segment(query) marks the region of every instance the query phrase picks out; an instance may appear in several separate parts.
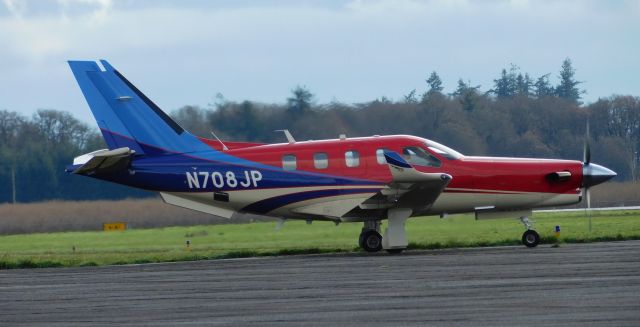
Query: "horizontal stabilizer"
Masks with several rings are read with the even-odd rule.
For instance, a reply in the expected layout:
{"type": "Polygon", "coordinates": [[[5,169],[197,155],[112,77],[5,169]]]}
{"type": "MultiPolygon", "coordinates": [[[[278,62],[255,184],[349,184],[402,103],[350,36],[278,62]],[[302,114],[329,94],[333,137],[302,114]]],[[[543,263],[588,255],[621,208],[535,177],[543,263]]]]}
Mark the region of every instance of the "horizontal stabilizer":
{"type": "Polygon", "coordinates": [[[114,173],[128,168],[130,164],[132,155],[136,152],[127,147],[117,148],[119,149],[109,150],[103,149],[79,156],[74,159],[72,172],[75,174],[91,175],[98,174],[114,173]]]}

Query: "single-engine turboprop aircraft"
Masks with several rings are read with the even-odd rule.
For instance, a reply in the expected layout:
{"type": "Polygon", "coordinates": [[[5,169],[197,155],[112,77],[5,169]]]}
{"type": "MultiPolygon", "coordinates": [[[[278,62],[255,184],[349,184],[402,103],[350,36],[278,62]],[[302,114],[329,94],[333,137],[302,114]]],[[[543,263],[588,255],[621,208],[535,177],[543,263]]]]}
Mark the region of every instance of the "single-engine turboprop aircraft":
{"type": "Polygon", "coordinates": [[[408,246],[404,224],[409,217],[474,212],[477,219],[494,218],[519,218],[525,226],[522,243],[534,248],[540,240],[529,219],[532,208],[567,205],[580,202],[583,194],[590,187],[608,180],[616,175],[613,171],[591,162],[587,145],[583,161],[465,156],[441,144],[419,137],[402,135],[349,138],[342,135],[337,139],[298,142],[286,131],[287,143],[267,144],[213,140],[196,137],[181,127],[107,62],[69,61],[70,66],[109,148],[78,156],[66,170],[74,173],[142,189],[158,192],[166,203],[228,218],[239,212],[278,217],[282,219],[325,220],[338,222],[364,222],[358,243],[365,250],[371,252],[379,251],[400,252],[408,246]],[[381,222],[388,219],[386,231],[381,236],[381,222]]]}

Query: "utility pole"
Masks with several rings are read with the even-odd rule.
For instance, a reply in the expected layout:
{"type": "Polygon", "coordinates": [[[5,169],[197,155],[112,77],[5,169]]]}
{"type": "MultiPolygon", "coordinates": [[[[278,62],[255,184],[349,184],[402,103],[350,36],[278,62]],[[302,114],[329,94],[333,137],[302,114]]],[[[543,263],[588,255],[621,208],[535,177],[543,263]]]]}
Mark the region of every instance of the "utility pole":
{"type": "Polygon", "coordinates": [[[12,203],[15,204],[16,202],[16,190],[15,171],[15,165],[12,165],[12,172],[11,176],[12,180],[12,203]]]}

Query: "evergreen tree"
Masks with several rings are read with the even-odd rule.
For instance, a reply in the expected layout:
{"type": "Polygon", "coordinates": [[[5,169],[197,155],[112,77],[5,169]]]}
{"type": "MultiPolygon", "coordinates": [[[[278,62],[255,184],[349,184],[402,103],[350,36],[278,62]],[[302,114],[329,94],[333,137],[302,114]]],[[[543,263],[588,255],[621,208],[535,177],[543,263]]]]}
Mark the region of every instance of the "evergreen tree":
{"type": "Polygon", "coordinates": [[[579,99],[580,101],[582,91],[578,89],[578,85],[582,83],[582,82],[574,80],[575,70],[572,66],[572,62],[568,57],[563,61],[559,76],[560,82],[555,89],[555,93],[558,97],[563,98],[569,100],[574,103],[579,104],[579,99]]]}
{"type": "Polygon", "coordinates": [[[464,110],[469,111],[473,111],[476,103],[479,97],[478,90],[480,87],[480,85],[474,86],[469,86],[472,84],[469,82],[465,83],[462,79],[458,79],[458,85],[456,91],[451,95],[458,98],[464,110]]]}
{"type": "Polygon", "coordinates": [[[430,74],[430,75],[428,79],[426,81],[429,86],[429,88],[428,93],[435,92],[442,92],[443,88],[441,79],[438,74],[434,71],[430,74]]]}
{"type": "Polygon", "coordinates": [[[518,74],[515,80],[515,93],[518,95],[528,97],[531,95],[531,87],[533,86],[533,82],[528,73],[525,73],[524,77],[521,73],[518,73],[518,74]]]}
{"type": "Polygon", "coordinates": [[[556,93],[555,92],[554,88],[550,85],[549,78],[550,74],[546,74],[539,77],[538,78],[534,84],[535,89],[535,93],[534,93],[537,98],[540,98],[548,96],[552,96],[556,93]]]}
{"type": "Polygon", "coordinates": [[[509,71],[502,68],[501,75],[498,79],[494,79],[494,88],[488,91],[488,93],[493,93],[499,98],[509,98],[517,95],[528,96],[531,94],[530,90],[533,85],[533,82],[528,74],[522,74],[519,67],[512,63],[509,71]]]}
{"type": "Polygon", "coordinates": [[[297,86],[292,90],[293,96],[287,99],[288,108],[292,113],[296,114],[300,114],[306,111],[311,108],[312,100],[314,95],[304,86],[297,86]]]}
{"type": "Polygon", "coordinates": [[[506,69],[502,69],[500,78],[494,80],[494,88],[488,92],[493,93],[499,98],[507,98],[513,96],[515,91],[513,74],[507,73],[506,69]]]}

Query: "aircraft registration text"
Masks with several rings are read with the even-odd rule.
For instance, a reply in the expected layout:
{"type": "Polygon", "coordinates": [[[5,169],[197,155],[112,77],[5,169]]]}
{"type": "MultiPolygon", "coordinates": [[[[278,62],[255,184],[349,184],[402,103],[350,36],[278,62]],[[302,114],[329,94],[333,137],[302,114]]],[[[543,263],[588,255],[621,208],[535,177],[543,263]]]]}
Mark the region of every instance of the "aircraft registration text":
{"type": "Polygon", "coordinates": [[[260,171],[255,170],[245,171],[238,178],[233,171],[220,172],[216,171],[212,172],[185,172],[187,183],[190,189],[196,188],[197,189],[205,189],[208,187],[212,187],[217,189],[228,188],[235,188],[240,187],[242,188],[257,187],[258,182],[263,179],[260,171]]]}

